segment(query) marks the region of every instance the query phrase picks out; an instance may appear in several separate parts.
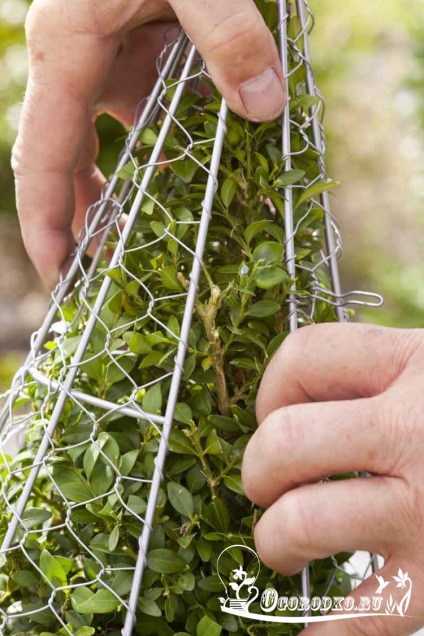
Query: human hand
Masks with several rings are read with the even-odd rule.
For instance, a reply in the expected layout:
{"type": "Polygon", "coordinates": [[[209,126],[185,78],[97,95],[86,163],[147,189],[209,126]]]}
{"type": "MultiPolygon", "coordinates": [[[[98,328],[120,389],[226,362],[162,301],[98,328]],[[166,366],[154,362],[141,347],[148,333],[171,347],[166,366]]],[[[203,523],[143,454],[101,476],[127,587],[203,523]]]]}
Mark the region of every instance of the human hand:
{"type": "MultiPolygon", "coordinates": [[[[297,572],[311,560],[324,558],[342,551],[366,550],[383,556],[385,564],[380,573],[386,581],[397,575],[400,567],[414,581],[408,618],[380,617],[375,616],[312,624],[305,633],[309,636],[406,636],[424,625],[424,554],[423,539],[424,517],[424,330],[398,330],[358,324],[322,324],[303,328],[288,337],[269,364],[262,381],[256,407],[259,426],[248,445],[244,456],[242,472],[244,488],[249,498],[266,509],[255,530],[256,549],[262,561],[271,568],[288,575],[297,572]],[[373,477],[315,483],[327,476],[352,471],[369,472],[373,477]]],[[[351,595],[356,599],[374,596],[378,585],[374,576],[359,586],[351,595]]]]}
{"type": "Polygon", "coordinates": [[[253,1],[197,0],[195,10],[192,0],[106,0],[34,0],[29,11],[26,27],[29,51],[29,79],[16,143],[13,150],[12,163],[16,178],[17,204],[25,246],[36,268],[47,285],[52,288],[58,280],[60,267],[73,248],[74,239],[83,223],[87,208],[98,200],[104,179],[96,167],[97,143],[94,121],[101,112],[108,112],[127,125],[132,124],[136,106],[141,97],[149,93],[156,78],[155,60],[163,45],[163,35],[170,22],[179,20],[206,61],[210,74],[232,110],[246,118],[259,121],[274,119],[283,111],[285,100],[284,80],[276,46],[253,1]]]}

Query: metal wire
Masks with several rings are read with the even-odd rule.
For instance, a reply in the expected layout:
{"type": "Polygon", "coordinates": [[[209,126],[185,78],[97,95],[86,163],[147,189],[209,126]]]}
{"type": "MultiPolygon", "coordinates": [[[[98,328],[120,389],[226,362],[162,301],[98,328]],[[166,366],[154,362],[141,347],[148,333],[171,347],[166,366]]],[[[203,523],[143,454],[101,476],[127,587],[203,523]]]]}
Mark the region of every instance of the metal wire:
{"type": "MultiPolygon", "coordinates": [[[[0,509],[10,514],[10,522],[0,550],[0,565],[19,551],[52,591],[47,605],[31,610],[18,606],[0,610],[0,634],[6,630],[10,622],[47,610],[53,614],[64,633],[72,634],[56,606],[56,596],[65,587],[51,584],[26,546],[28,538],[41,538],[45,533],[62,531],[80,546],[81,552],[100,567],[93,580],[68,584],[67,591],[95,582],[111,592],[127,610],[122,636],[130,636],[134,630],[137,606],[174,417],[184,371],[191,323],[201,272],[226,131],[227,105],[222,101],[213,138],[193,139],[177,118],[187,87],[209,76],[184,33],[170,34],[158,62],[158,81],[149,98],[145,100],[116,169],[97,204],[90,209],[71,265],[52,296],[52,303],[42,327],[32,338],[30,354],[5,397],[0,419],[0,456],[3,460],[4,477],[1,484],[0,509]],[[73,526],[75,514],[107,496],[117,500],[123,511],[137,518],[141,529],[135,566],[121,567],[105,566],[73,526]],[[107,441],[99,436],[102,423],[111,421],[121,415],[149,425],[158,434],[152,476],[124,474],[105,450],[107,441]],[[189,159],[195,162],[205,175],[205,192],[197,215],[188,216],[176,222],[152,187],[152,179],[163,167],[189,159]],[[146,283],[142,267],[137,275],[125,265],[125,257],[143,258],[143,253],[154,244],[159,248],[172,239],[192,260],[186,290],[159,297],[146,283]],[[138,385],[130,374],[134,357],[121,337],[123,331],[148,322],[165,336],[171,347],[165,356],[172,362],[170,370],[162,369],[158,361],[153,379],[138,385]],[[90,446],[111,474],[100,491],[75,502],[56,474],[65,453],[83,453],[90,446]],[[38,479],[47,479],[62,503],[63,513],[58,523],[35,530],[28,521],[29,505],[38,479]],[[143,315],[122,323],[111,321],[108,308],[124,283],[125,290],[132,284],[144,309],[143,315]],[[24,430],[29,439],[37,444],[37,453],[25,476],[5,450],[15,431],[24,430]],[[165,221],[150,244],[136,241],[139,222],[154,207],[160,209],[165,221]],[[99,364],[105,374],[115,374],[124,384],[119,395],[100,395],[91,389],[99,364]],[[146,508],[141,514],[123,498],[122,483],[147,484],[150,492],[146,508]],[[156,385],[167,391],[165,414],[151,413],[140,405],[140,396],[156,385]],[[84,422],[86,433],[83,438],[68,436],[68,444],[56,443],[64,413],[75,413],[75,422],[84,422]],[[161,121],[147,161],[139,166],[135,151],[145,129],[161,121]],[[118,594],[108,582],[107,576],[123,570],[131,572],[132,582],[129,595],[118,594]],[[161,304],[175,301],[186,303],[181,323],[160,319],[161,304]],[[163,151],[174,128],[184,135],[186,144],[173,159],[163,158],[163,151]],[[211,160],[207,166],[198,160],[197,149],[212,146],[211,160]],[[122,185],[121,171],[133,170],[132,182],[122,185]],[[198,240],[192,245],[186,237],[185,229],[194,229],[198,240]],[[84,258],[90,248],[93,258],[87,267],[84,258]],[[53,362],[60,363],[60,373],[55,375],[53,362]],[[105,260],[105,254],[112,246],[113,254],[105,260]]],[[[341,251],[340,234],[332,216],[327,191],[310,198],[306,211],[300,218],[294,204],[294,195],[327,178],[324,161],[325,141],[322,124],[324,104],[313,77],[309,41],[313,20],[307,0],[296,0],[295,9],[300,28],[295,37],[289,37],[288,25],[295,5],[279,0],[280,55],[286,80],[301,66],[305,69],[304,94],[312,98],[308,116],[299,122],[290,99],[282,118],[282,155],[287,172],[303,153],[313,150],[318,156],[319,173],[314,182],[288,186],[285,190],[284,211],[286,267],[292,281],[288,300],[290,332],[315,321],[322,306],[335,307],[339,322],[348,320],[347,304],[381,305],[381,296],[356,292],[342,293],[337,264],[341,251]],[[324,217],[324,244],[319,259],[307,264],[298,254],[297,238],[303,224],[319,210],[324,217]],[[300,148],[293,150],[291,141],[294,130],[301,141],[300,148]]],[[[309,567],[302,574],[302,594],[310,598],[309,567]]],[[[341,568],[334,559],[334,578],[341,568]]]]}

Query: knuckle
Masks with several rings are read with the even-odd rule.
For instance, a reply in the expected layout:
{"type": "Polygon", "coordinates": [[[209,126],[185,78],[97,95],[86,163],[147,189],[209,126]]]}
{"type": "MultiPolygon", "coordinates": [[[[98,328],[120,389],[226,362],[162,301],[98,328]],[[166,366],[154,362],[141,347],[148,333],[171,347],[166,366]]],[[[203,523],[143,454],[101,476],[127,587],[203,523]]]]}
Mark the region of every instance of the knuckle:
{"type": "MultiPolygon", "coordinates": [[[[261,455],[268,458],[267,467],[270,483],[277,484],[281,482],[282,472],[284,468],[285,459],[290,457],[291,463],[295,463],[295,457],[301,441],[299,438],[299,428],[296,424],[291,407],[283,407],[269,415],[256,434],[261,438],[261,455]]],[[[293,481],[292,486],[298,485],[293,481]]],[[[284,478],[288,479],[287,473],[284,478]]]]}
{"type": "Polygon", "coordinates": [[[311,325],[309,326],[300,328],[287,336],[281,346],[277,354],[280,362],[286,368],[289,366],[294,366],[300,362],[305,354],[316,340],[317,334],[316,332],[318,325],[311,325]]]}
{"type": "Polygon", "coordinates": [[[21,150],[20,145],[16,140],[12,148],[11,155],[11,166],[14,173],[17,174],[21,171],[20,170],[22,162],[22,154],[21,150]]]}
{"type": "Polygon", "coordinates": [[[377,437],[381,440],[377,451],[382,459],[382,468],[386,474],[395,475],[402,474],[406,465],[412,461],[411,452],[415,453],[415,445],[411,445],[410,440],[413,435],[413,430],[419,414],[414,412],[414,407],[409,404],[409,400],[397,395],[395,399],[388,392],[366,400],[368,408],[368,419],[375,428],[377,437]]]}
{"type": "Polygon", "coordinates": [[[242,462],[241,473],[243,488],[246,495],[251,501],[255,501],[257,493],[257,487],[258,481],[256,478],[254,470],[255,462],[255,454],[253,446],[253,438],[252,438],[245,449],[242,462]]]}
{"type": "Polygon", "coordinates": [[[283,407],[269,416],[270,424],[272,425],[270,435],[272,442],[269,447],[273,452],[273,454],[277,453],[277,456],[283,459],[285,457],[293,457],[300,442],[299,437],[299,428],[294,420],[292,407],[283,407]]]}
{"type": "Polygon", "coordinates": [[[388,528],[391,535],[398,538],[402,537],[410,545],[419,545],[421,542],[421,537],[424,520],[424,507],[422,493],[422,488],[410,485],[400,479],[397,484],[398,488],[397,495],[393,503],[392,527],[388,528]]]}
{"type": "Polygon", "coordinates": [[[310,557],[310,547],[313,536],[312,522],[302,501],[295,492],[284,495],[272,508],[265,512],[255,528],[254,535],[256,551],[262,562],[269,567],[287,575],[295,574],[310,557]]]}
{"type": "Polygon", "coordinates": [[[11,167],[15,177],[19,177],[24,175],[25,171],[25,154],[23,150],[21,139],[18,137],[15,142],[12,148],[11,155],[11,167]]]}
{"type": "Polygon", "coordinates": [[[296,491],[291,491],[284,496],[281,502],[284,506],[284,509],[280,511],[281,518],[285,520],[283,529],[288,545],[299,554],[307,561],[314,535],[313,526],[313,519],[307,508],[303,499],[296,491]]]}
{"type": "Polygon", "coordinates": [[[361,405],[363,420],[369,423],[373,430],[373,442],[369,444],[367,457],[369,466],[375,466],[379,473],[391,475],[396,475],[403,464],[405,451],[408,445],[406,440],[399,434],[402,428],[399,425],[400,421],[398,410],[391,402],[386,394],[379,394],[379,395],[361,400],[361,405]]]}
{"type": "Polygon", "coordinates": [[[267,521],[267,513],[265,513],[255,527],[254,532],[255,549],[262,563],[271,568],[274,569],[275,565],[275,555],[276,557],[275,543],[270,535],[269,528],[267,521]]]}

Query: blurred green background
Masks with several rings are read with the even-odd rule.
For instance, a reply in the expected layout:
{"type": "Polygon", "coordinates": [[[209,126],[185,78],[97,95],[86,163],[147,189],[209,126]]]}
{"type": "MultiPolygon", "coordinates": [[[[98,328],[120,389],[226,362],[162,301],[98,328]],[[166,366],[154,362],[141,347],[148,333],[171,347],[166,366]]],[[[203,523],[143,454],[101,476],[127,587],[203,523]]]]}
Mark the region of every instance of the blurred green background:
{"type": "MultiPolygon", "coordinates": [[[[345,289],[365,289],[382,293],[387,301],[383,309],[363,310],[358,314],[359,319],[395,326],[417,327],[424,325],[424,97],[424,21],[423,0],[373,0],[368,2],[355,0],[310,0],[317,20],[312,42],[313,60],[319,86],[326,99],[327,162],[330,175],[342,183],[332,198],[333,210],[340,223],[345,250],[341,266],[345,289]]],[[[27,0],[0,0],[0,349],[0,389],[5,387],[28,347],[29,335],[40,323],[49,299],[27,259],[21,242],[14,203],[13,181],[9,165],[10,149],[14,139],[26,80],[27,66],[23,24],[27,7],[27,0]]],[[[111,127],[104,118],[99,124],[103,131],[103,165],[107,171],[121,144],[119,128],[111,127]]]]}

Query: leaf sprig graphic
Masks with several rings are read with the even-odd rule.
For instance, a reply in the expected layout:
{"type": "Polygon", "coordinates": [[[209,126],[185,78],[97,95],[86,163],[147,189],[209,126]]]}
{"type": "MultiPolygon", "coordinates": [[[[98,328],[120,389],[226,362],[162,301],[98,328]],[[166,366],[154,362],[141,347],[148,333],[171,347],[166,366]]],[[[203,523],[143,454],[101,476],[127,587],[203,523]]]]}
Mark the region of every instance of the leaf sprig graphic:
{"type": "Polygon", "coordinates": [[[400,587],[404,588],[406,587],[406,583],[408,579],[408,572],[404,573],[399,567],[398,574],[398,576],[393,576],[393,578],[397,583],[396,587],[400,587]]]}

